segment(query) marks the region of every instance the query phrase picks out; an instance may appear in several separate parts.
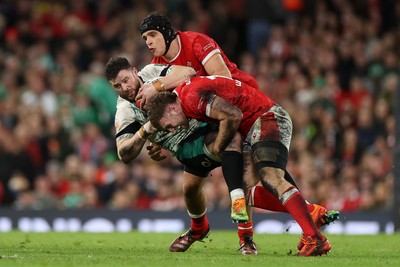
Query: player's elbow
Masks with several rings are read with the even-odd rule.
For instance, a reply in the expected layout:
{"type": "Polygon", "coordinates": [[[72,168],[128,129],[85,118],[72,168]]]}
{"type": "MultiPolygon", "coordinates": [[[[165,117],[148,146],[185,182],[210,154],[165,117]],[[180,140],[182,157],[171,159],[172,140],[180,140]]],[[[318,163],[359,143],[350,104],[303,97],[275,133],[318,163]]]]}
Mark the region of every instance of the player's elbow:
{"type": "Polygon", "coordinates": [[[232,111],[234,111],[233,113],[233,117],[237,120],[241,121],[243,117],[243,112],[238,108],[236,108],[232,111]]]}
{"type": "Polygon", "coordinates": [[[120,160],[125,164],[129,164],[132,160],[132,158],[128,157],[124,156],[126,157],[122,156],[119,156],[120,160]]]}
{"type": "Polygon", "coordinates": [[[130,163],[134,158],[135,160],[135,156],[131,153],[130,154],[128,150],[124,149],[119,149],[117,155],[118,153],[118,157],[123,163],[127,164],[130,163]]]}
{"type": "Polygon", "coordinates": [[[119,152],[118,151],[118,155],[119,161],[120,159],[123,163],[127,164],[130,163],[132,159],[126,155],[122,154],[119,152]]]}
{"type": "Polygon", "coordinates": [[[220,68],[222,69],[218,69],[211,73],[208,74],[210,75],[214,75],[221,76],[229,78],[232,78],[231,72],[226,68],[220,68]]]}
{"type": "Polygon", "coordinates": [[[237,108],[235,108],[234,110],[233,108],[230,118],[231,124],[235,125],[235,126],[239,127],[240,124],[242,120],[243,116],[243,114],[241,110],[237,108]]]}

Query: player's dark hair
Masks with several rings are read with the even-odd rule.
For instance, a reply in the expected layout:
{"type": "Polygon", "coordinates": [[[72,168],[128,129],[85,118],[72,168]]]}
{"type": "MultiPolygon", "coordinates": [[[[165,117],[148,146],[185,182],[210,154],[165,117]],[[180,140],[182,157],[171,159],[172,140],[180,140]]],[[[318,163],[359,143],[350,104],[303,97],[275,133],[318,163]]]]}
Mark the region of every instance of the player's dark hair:
{"type": "Polygon", "coordinates": [[[173,28],[171,22],[168,17],[157,12],[151,12],[142,22],[140,26],[140,30],[141,34],[142,34],[150,30],[154,30],[158,31],[163,35],[166,46],[166,50],[164,54],[165,55],[168,51],[170,47],[171,43],[176,37],[176,33],[173,28]]]}
{"type": "Polygon", "coordinates": [[[177,96],[176,94],[169,91],[161,91],[163,92],[159,92],[153,96],[147,104],[148,116],[149,119],[152,125],[156,128],[162,130],[162,128],[160,124],[160,120],[163,116],[164,113],[167,106],[167,105],[175,103],[177,100],[177,96]]]}
{"type": "Polygon", "coordinates": [[[106,77],[108,81],[115,79],[120,71],[123,70],[131,69],[132,67],[127,59],[123,57],[111,57],[107,63],[106,63],[104,72],[106,77]]]}

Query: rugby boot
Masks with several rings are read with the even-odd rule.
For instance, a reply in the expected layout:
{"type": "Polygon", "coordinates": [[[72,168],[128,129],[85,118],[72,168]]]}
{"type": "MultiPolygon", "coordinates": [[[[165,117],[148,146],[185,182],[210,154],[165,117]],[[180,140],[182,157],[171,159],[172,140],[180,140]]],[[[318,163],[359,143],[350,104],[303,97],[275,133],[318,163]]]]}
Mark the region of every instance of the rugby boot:
{"type": "Polygon", "coordinates": [[[170,253],[171,252],[184,252],[196,241],[204,242],[203,239],[208,237],[210,233],[210,226],[208,226],[207,230],[201,233],[197,233],[191,228],[186,232],[175,239],[171,244],[169,248],[170,253]]]}
{"type": "Polygon", "coordinates": [[[246,209],[246,202],[245,198],[239,198],[232,202],[231,213],[231,218],[234,223],[244,223],[248,222],[249,218],[246,209]]]}
{"type": "Polygon", "coordinates": [[[334,222],[339,219],[339,215],[340,215],[339,211],[333,210],[327,211],[327,209],[322,206],[316,204],[312,204],[314,205],[314,209],[310,214],[313,220],[317,227],[318,228],[319,228],[325,225],[329,225],[332,222],[334,222]]]}
{"type": "Polygon", "coordinates": [[[327,237],[323,237],[323,239],[320,239],[314,236],[311,236],[303,235],[301,242],[303,245],[302,247],[296,255],[297,256],[319,256],[325,254],[326,254],[331,250],[331,246],[329,242],[326,238],[327,237]]]}
{"type": "Polygon", "coordinates": [[[258,253],[257,247],[253,240],[252,236],[245,234],[240,240],[240,246],[239,250],[241,250],[242,255],[257,255],[258,253]]]}
{"type": "MultiPolygon", "coordinates": [[[[339,211],[333,210],[327,211],[326,208],[316,204],[314,204],[314,209],[312,213],[311,211],[311,216],[318,229],[323,226],[328,225],[333,222],[334,222],[339,219],[339,215],[340,215],[339,211]]],[[[301,250],[304,244],[302,243],[303,239],[301,239],[297,246],[298,250],[301,250]]]]}

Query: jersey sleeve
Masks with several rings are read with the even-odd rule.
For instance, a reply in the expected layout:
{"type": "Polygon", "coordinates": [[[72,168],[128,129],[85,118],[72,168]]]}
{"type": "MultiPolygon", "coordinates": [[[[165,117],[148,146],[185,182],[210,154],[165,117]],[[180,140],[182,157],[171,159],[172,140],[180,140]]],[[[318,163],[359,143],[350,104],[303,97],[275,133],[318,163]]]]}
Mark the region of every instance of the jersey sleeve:
{"type": "Polygon", "coordinates": [[[208,61],[211,56],[217,53],[221,53],[219,48],[215,41],[209,37],[204,35],[200,35],[195,38],[195,40],[193,44],[193,51],[198,60],[200,61],[203,66],[208,61]]]}
{"type": "Polygon", "coordinates": [[[132,125],[135,125],[139,123],[136,119],[134,113],[133,111],[132,113],[131,102],[127,101],[120,97],[118,97],[117,104],[117,110],[116,112],[114,121],[115,125],[115,135],[117,140],[125,135],[133,134],[137,131],[136,127],[132,127],[132,125]]]}
{"type": "Polygon", "coordinates": [[[130,124],[135,121],[133,114],[130,107],[129,108],[130,103],[127,101],[119,97],[117,101],[117,108],[115,118],[115,128],[117,136],[119,134],[118,133],[130,124]]]}
{"type": "Polygon", "coordinates": [[[165,76],[169,74],[172,68],[172,66],[170,65],[156,64],[148,64],[140,71],[139,71],[138,75],[142,78],[143,82],[147,83],[152,81],[157,78],[165,76]]]}

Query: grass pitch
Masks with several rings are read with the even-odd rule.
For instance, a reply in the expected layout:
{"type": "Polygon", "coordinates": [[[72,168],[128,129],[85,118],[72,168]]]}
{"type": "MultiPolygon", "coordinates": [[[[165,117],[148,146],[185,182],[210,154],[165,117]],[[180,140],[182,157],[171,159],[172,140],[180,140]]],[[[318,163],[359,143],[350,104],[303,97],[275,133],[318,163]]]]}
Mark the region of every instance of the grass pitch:
{"type": "Polygon", "coordinates": [[[196,242],[186,253],[170,253],[168,249],[170,242],[179,234],[161,233],[141,233],[137,232],[123,233],[58,233],[54,232],[44,233],[26,233],[20,232],[0,233],[0,266],[24,266],[28,267],[61,266],[140,266],[147,267],[160,266],[164,267],[171,266],[219,266],[240,267],[249,266],[305,266],[309,267],[318,266],[400,266],[400,233],[393,235],[359,236],[341,235],[326,235],[332,244],[332,251],[327,255],[319,257],[297,257],[291,256],[297,252],[296,246],[300,236],[289,234],[272,235],[268,234],[255,234],[254,238],[259,248],[259,256],[242,256],[238,250],[238,240],[236,231],[212,231],[210,236],[204,243],[196,242]]]}

